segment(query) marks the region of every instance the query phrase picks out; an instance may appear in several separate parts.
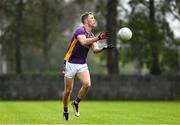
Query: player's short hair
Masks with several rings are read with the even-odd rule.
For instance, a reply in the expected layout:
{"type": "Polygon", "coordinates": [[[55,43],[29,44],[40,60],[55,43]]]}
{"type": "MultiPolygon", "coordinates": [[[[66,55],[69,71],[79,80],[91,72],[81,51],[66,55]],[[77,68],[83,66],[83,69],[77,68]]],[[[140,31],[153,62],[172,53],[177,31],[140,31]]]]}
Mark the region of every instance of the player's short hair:
{"type": "Polygon", "coordinates": [[[88,18],[87,17],[90,15],[94,15],[93,14],[92,12],[85,12],[85,13],[81,15],[81,21],[84,25],[84,20],[88,18]]]}

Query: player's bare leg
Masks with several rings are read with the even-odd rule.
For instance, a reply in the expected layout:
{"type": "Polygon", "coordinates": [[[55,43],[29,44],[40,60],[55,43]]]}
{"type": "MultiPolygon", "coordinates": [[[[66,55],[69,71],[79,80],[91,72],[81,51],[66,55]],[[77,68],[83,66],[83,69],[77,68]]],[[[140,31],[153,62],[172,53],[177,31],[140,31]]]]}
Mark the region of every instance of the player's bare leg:
{"type": "Polygon", "coordinates": [[[80,111],[79,113],[78,106],[80,105],[78,105],[82,98],[83,99],[85,97],[91,85],[91,83],[89,71],[85,71],[78,73],[77,76],[80,80],[82,84],[82,86],[80,90],[79,91],[78,95],[76,99],[72,104],[75,115],[75,116],[79,117],[80,115],[80,111]]]}
{"type": "Polygon", "coordinates": [[[69,79],[71,78],[64,77],[64,84],[65,82],[64,87],[63,102],[64,110],[63,117],[66,122],[69,118],[68,113],[68,103],[70,99],[70,96],[72,92],[73,87],[74,79],[69,79]]]}
{"type": "Polygon", "coordinates": [[[91,85],[90,75],[88,70],[86,71],[84,71],[77,74],[77,76],[80,80],[82,84],[82,86],[80,90],[79,89],[78,97],[81,99],[85,97],[91,85]]]}

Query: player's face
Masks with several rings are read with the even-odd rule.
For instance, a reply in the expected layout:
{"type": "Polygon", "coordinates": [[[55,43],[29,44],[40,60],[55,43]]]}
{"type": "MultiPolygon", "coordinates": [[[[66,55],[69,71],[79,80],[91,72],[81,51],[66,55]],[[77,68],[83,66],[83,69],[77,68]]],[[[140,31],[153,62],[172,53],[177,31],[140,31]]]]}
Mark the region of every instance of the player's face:
{"type": "Polygon", "coordinates": [[[88,15],[87,21],[88,25],[91,25],[89,26],[94,27],[96,24],[96,20],[93,15],[89,14],[91,15],[88,15]]]}

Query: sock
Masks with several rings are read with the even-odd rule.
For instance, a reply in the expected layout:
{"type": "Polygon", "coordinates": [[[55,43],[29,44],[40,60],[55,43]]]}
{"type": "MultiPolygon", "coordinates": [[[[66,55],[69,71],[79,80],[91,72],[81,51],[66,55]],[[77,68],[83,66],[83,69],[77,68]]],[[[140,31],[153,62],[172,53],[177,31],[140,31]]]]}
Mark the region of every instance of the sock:
{"type": "Polygon", "coordinates": [[[68,112],[68,108],[66,107],[64,107],[64,112],[68,112]]]}
{"type": "Polygon", "coordinates": [[[76,104],[78,104],[81,100],[78,96],[74,102],[76,104]]]}

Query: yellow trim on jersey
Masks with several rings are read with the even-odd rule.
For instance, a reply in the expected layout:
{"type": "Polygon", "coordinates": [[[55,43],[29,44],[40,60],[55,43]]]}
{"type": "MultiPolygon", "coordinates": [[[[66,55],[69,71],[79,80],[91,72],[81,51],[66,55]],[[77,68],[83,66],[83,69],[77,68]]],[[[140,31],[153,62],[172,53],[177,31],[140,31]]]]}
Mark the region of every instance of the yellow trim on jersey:
{"type": "Polygon", "coordinates": [[[78,40],[75,38],[74,39],[71,44],[68,51],[65,56],[64,60],[69,61],[69,59],[71,55],[76,44],[78,40]]]}

